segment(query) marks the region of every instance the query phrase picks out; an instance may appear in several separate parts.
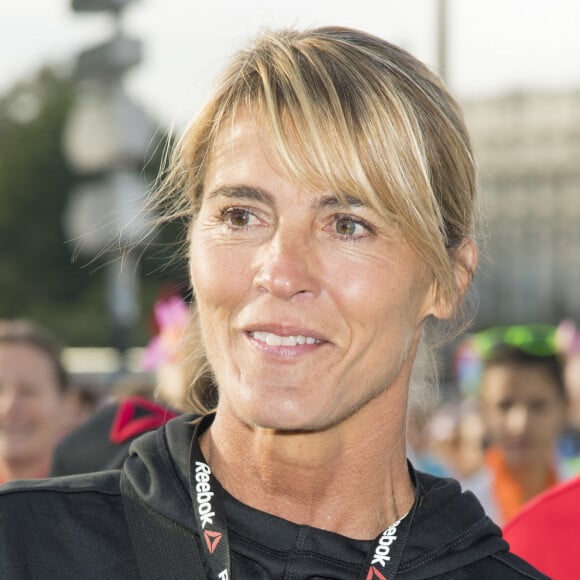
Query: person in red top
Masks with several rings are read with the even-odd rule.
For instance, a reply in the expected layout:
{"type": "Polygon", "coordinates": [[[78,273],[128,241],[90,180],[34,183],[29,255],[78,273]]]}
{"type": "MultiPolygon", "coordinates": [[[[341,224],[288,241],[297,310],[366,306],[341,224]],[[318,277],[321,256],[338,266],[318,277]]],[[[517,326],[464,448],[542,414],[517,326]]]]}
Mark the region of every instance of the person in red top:
{"type": "Polygon", "coordinates": [[[575,477],[543,493],[527,504],[504,528],[504,536],[510,545],[511,550],[551,577],[558,580],[575,580],[579,577],[578,568],[578,554],[580,550],[580,536],[578,532],[580,521],[580,476],[575,477]]]}

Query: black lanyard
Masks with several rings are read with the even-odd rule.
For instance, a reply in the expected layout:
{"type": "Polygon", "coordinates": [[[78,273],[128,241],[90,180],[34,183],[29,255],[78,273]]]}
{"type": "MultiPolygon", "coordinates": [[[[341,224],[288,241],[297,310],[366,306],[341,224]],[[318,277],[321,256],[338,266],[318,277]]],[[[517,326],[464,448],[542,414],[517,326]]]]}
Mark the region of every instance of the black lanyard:
{"type": "Polygon", "coordinates": [[[418,494],[416,493],[415,499],[411,510],[402,518],[393,524],[384,531],[375,539],[367,556],[367,559],[359,580],[395,580],[408,535],[418,502],[418,494]]]}
{"type": "MultiPolygon", "coordinates": [[[[201,420],[196,427],[193,435],[190,452],[190,488],[195,516],[200,534],[204,560],[209,570],[210,580],[232,580],[229,543],[227,529],[227,521],[223,504],[223,489],[212,473],[204,458],[199,445],[198,438],[213,421],[213,415],[208,415],[201,420]]],[[[398,521],[392,524],[373,541],[359,580],[395,580],[413,517],[418,503],[417,496],[409,513],[398,521]]]]}
{"type": "Polygon", "coordinates": [[[213,422],[213,415],[207,415],[199,422],[194,431],[190,451],[190,490],[192,498],[194,511],[201,539],[204,560],[209,567],[211,580],[231,580],[231,574],[230,551],[227,530],[227,522],[223,505],[223,489],[213,475],[202,454],[198,440],[200,435],[213,422]]]}

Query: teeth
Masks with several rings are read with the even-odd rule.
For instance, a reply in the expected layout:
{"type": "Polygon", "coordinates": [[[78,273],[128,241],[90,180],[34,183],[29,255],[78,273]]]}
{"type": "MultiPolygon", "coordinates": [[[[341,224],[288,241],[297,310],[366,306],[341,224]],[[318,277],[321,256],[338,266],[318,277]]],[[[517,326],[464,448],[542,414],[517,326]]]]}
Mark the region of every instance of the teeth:
{"type": "Polygon", "coordinates": [[[270,346],[293,346],[306,344],[310,345],[322,342],[312,337],[300,335],[292,336],[280,336],[272,333],[264,332],[254,332],[250,334],[255,339],[265,343],[270,346]]]}

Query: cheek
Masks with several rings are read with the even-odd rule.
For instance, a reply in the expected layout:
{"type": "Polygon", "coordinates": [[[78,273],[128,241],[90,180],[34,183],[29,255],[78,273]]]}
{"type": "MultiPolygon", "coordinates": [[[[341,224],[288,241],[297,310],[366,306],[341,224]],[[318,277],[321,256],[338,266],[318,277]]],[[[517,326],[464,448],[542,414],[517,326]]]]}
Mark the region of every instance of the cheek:
{"type": "Polygon", "coordinates": [[[550,411],[542,421],[545,427],[539,431],[541,432],[545,431],[546,435],[546,438],[552,439],[558,435],[564,426],[565,418],[564,410],[560,408],[555,408],[550,411]]]}
{"type": "Polygon", "coordinates": [[[369,274],[368,268],[362,272],[352,269],[340,277],[336,277],[331,287],[340,289],[338,299],[351,321],[357,321],[367,332],[384,337],[382,348],[383,351],[396,335],[396,343],[406,352],[416,336],[424,317],[422,304],[426,289],[417,287],[417,283],[407,279],[394,271],[384,272],[379,269],[369,274]]]}
{"type": "Polygon", "coordinates": [[[336,299],[355,312],[373,312],[382,317],[400,313],[403,316],[403,310],[407,310],[413,301],[414,292],[410,290],[409,285],[394,268],[390,269],[383,264],[367,263],[359,263],[354,260],[344,260],[327,258],[320,261],[322,265],[320,275],[327,290],[335,295],[336,299]]]}
{"type": "Polygon", "coordinates": [[[247,258],[241,251],[231,248],[225,248],[220,245],[205,241],[197,241],[193,240],[190,253],[190,273],[193,287],[198,304],[218,304],[239,295],[241,289],[247,286],[249,267],[247,258]]]}
{"type": "Polygon", "coordinates": [[[230,320],[243,305],[248,285],[248,275],[249,269],[240,256],[240,252],[231,248],[227,251],[222,247],[203,241],[198,244],[196,248],[191,250],[190,270],[195,299],[197,313],[201,330],[200,336],[205,348],[206,354],[216,372],[226,364],[230,350],[230,320]]]}
{"type": "Polygon", "coordinates": [[[58,396],[51,394],[47,394],[38,397],[31,401],[27,407],[28,415],[40,423],[47,424],[51,424],[60,420],[61,416],[65,411],[62,400],[58,396]]]}

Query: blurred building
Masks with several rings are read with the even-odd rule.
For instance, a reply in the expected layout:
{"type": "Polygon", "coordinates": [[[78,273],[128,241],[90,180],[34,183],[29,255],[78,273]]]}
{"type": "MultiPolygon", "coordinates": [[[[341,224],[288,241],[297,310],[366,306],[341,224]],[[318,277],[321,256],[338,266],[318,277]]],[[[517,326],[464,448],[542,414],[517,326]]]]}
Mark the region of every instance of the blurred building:
{"type": "Polygon", "coordinates": [[[534,321],[557,322],[566,315],[580,320],[580,90],[561,94],[519,94],[463,103],[468,126],[471,132],[479,168],[484,215],[484,239],[480,270],[475,282],[480,305],[475,328],[491,325],[534,321]]]}
{"type": "Polygon", "coordinates": [[[63,360],[65,367],[70,374],[74,387],[81,391],[98,399],[103,399],[110,395],[112,387],[130,379],[147,386],[152,391],[155,382],[153,373],[144,371],[142,363],[144,348],[130,348],[125,355],[124,373],[120,371],[120,353],[114,347],[69,347],[64,349],[63,360]]]}

